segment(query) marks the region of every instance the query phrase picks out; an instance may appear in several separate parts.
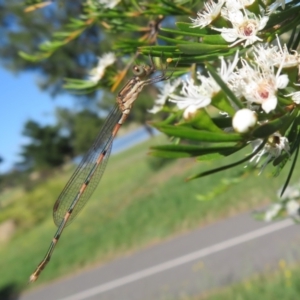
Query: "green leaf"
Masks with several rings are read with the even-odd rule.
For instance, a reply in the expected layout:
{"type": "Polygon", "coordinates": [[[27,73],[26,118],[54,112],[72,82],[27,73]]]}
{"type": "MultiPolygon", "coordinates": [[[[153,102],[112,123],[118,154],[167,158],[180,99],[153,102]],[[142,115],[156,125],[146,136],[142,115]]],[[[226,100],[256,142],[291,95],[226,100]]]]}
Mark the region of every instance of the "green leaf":
{"type": "Polygon", "coordinates": [[[223,128],[223,129],[225,128],[232,127],[232,119],[231,117],[227,117],[224,116],[220,117],[212,118],[212,120],[219,128],[223,128]]]}
{"type": "MultiPolygon", "coordinates": [[[[233,154],[234,153],[239,151],[248,145],[247,143],[241,143],[233,145],[230,148],[229,145],[226,149],[224,146],[224,148],[221,152],[220,150],[220,154],[222,154],[222,156],[228,156],[233,154]]],[[[203,159],[201,157],[197,157],[197,160],[200,161],[203,159]]]]}
{"type": "Polygon", "coordinates": [[[182,51],[183,53],[188,54],[200,54],[210,52],[215,52],[226,49],[227,51],[228,47],[229,46],[221,45],[216,45],[201,43],[190,43],[188,44],[180,44],[178,45],[178,49],[182,51]]]}
{"type": "MultiPolygon", "coordinates": [[[[211,53],[210,52],[199,55],[190,55],[182,53],[179,49],[174,51],[170,50],[164,52],[164,56],[167,57],[171,57],[175,63],[177,61],[181,61],[186,64],[193,63],[201,63],[209,61],[213,61],[219,59],[220,55],[225,56],[223,57],[230,56],[236,52],[236,51],[235,47],[234,49],[228,48],[227,50],[223,52],[219,52],[211,53]]],[[[144,46],[139,48],[138,47],[139,53],[140,52],[145,55],[150,55],[158,57],[161,57],[161,51],[156,50],[156,46],[144,46]]],[[[242,52],[241,50],[240,53],[242,52]]]]}
{"type": "Polygon", "coordinates": [[[168,158],[194,157],[195,156],[204,156],[208,154],[218,154],[221,156],[226,156],[231,153],[241,149],[240,145],[237,147],[235,143],[232,143],[227,145],[221,144],[210,146],[206,146],[206,147],[198,145],[199,146],[193,145],[173,145],[175,144],[170,145],[154,146],[150,148],[155,151],[150,154],[157,156],[168,158]]]}
{"type": "Polygon", "coordinates": [[[222,111],[227,112],[230,116],[234,116],[235,112],[236,112],[229,101],[228,102],[227,96],[223,90],[220,90],[217,94],[213,96],[211,104],[212,105],[222,111]]]}
{"type": "Polygon", "coordinates": [[[228,42],[225,41],[221,35],[215,35],[211,34],[213,35],[207,35],[202,38],[203,43],[207,44],[222,45],[226,45],[228,49],[228,42]]]}
{"type": "Polygon", "coordinates": [[[187,124],[197,129],[202,129],[213,132],[223,132],[224,131],[217,126],[215,124],[212,120],[210,116],[205,109],[201,109],[196,112],[196,114],[189,120],[184,122],[183,125],[187,124]]]}
{"type": "Polygon", "coordinates": [[[300,144],[300,136],[299,134],[296,144],[296,152],[293,160],[292,165],[289,172],[286,180],[281,192],[281,195],[279,196],[282,196],[289,183],[291,178],[296,165],[299,152],[300,144]]]}
{"type": "Polygon", "coordinates": [[[267,141],[267,139],[265,139],[257,149],[249,155],[247,156],[243,159],[231,164],[216,168],[211,170],[205,171],[195,175],[188,178],[187,177],[187,181],[198,178],[213,174],[228,169],[232,168],[243,163],[248,161],[253,157],[263,148],[267,141]]]}
{"type": "MultiPolygon", "coordinates": [[[[160,46],[141,46],[143,47],[139,47],[138,50],[139,52],[145,55],[150,55],[154,57],[161,57],[162,55],[162,51],[158,48],[156,48],[160,46]]],[[[175,62],[174,58],[178,56],[178,60],[183,60],[183,54],[178,51],[167,47],[174,47],[172,46],[165,46],[166,51],[163,52],[164,57],[171,57],[175,62]]]]}
{"type": "Polygon", "coordinates": [[[280,131],[281,128],[289,124],[293,121],[293,114],[286,114],[280,118],[278,118],[274,120],[264,124],[253,130],[252,135],[256,138],[263,138],[267,137],[271,135],[277,131],[280,131]]]}
{"type": "Polygon", "coordinates": [[[97,86],[97,83],[90,81],[83,80],[77,79],[65,78],[66,83],[64,84],[64,88],[69,89],[77,90],[93,88],[97,86]]]}
{"type": "Polygon", "coordinates": [[[183,44],[194,43],[189,41],[177,39],[167,37],[160,35],[156,36],[160,39],[172,44],[176,44],[177,45],[182,43],[183,44]]]}
{"type": "MultiPolygon", "coordinates": [[[[288,140],[293,142],[294,145],[294,142],[292,141],[296,141],[298,137],[298,128],[300,125],[300,115],[298,115],[294,120],[292,125],[289,131],[287,136],[288,140]]],[[[291,150],[293,153],[294,147],[294,146],[291,146],[291,150]]]]}
{"type": "Polygon", "coordinates": [[[32,62],[37,62],[45,59],[49,57],[52,53],[53,52],[43,53],[39,53],[32,55],[26,53],[22,51],[19,51],[18,53],[22,58],[32,62]]]}
{"type": "Polygon", "coordinates": [[[284,123],[280,129],[280,131],[283,135],[288,129],[289,128],[290,128],[292,123],[296,120],[300,121],[299,120],[297,116],[299,112],[297,109],[294,109],[290,114],[289,119],[288,121],[284,123]]]}
{"type": "Polygon", "coordinates": [[[300,132],[297,131],[300,129],[298,129],[300,122],[300,116],[297,116],[294,120],[287,137],[290,142],[290,153],[282,152],[280,156],[276,157],[273,161],[273,166],[279,166],[280,164],[280,169],[282,169],[289,160],[291,155],[293,154],[296,149],[297,151],[298,143],[300,132]]]}
{"type": "MultiPolygon", "coordinates": [[[[285,97],[283,97],[277,96],[278,102],[279,103],[284,106],[293,105],[294,103],[292,100],[285,97]]],[[[298,74],[298,71],[297,72],[298,74]]]]}
{"type": "Polygon", "coordinates": [[[223,155],[219,153],[211,153],[209,154],[202,155],[198,157],[197,156],[197,161],[201,162],[204,161],[216,160],[219,159],[224,158],[224,155],[223,155]]]}
{"type": "Polygon", "coordinates": [[[183,112],[184,111],[180,110],[176,112],[172,112],[165,120],[158,122],[150,122],[150,124],[154,127],[158,128],[165,125],[169,125],[174,123],[177,120],[182,117],[183,112]]]}
{"type": "Polygon", "coordinates": [[[75,28],[73,27],[78,28],[84,26],[86,26],[86,22],[80,19],[72,18],[70,18],[70,24],[66,25],[69,27],[70,26],[71,28],[75,28]]]}
{"type": "Polygon", "coordinates": [[[236,133],[219,133],[206,131],[202,130],[198,130],[181,126],[176,126],[167,125],[163,126],[157,127],[160,131],[169,135],[187,139],[195,140],[205,142],[236,142],[243,141],[243,137],[240,135],[236,133]]]}
{"type": "Polygon", "coordinates": [[[237,98],[227,85],[217,73],[213,67],[209,64],[206,65],[206,66],[210,74],[215,80],[229,99],[239,108],[243,108],[243,106],[242,104],[237,98]]]}
{"type": "Polygon", "coordinates": [[[69,37],[70,36],[70,32],[55,32],[54,34],[53,32],[53,37],[56,38],[62,38],[64,39],[69,37]]]}
{"type": "Polygon", "coordinates": [[[193,27],[192,23],[178,22],[176,24],[177,28],[185,32],[196,33],[196,34],[207,35],[209,32],[207,28],[201,28],[203,29],[197,28],[193,28],[192,25],[193,27]]]}
{"type": "Polygon", "coordinates": [[[193,32],[180,30],[176,30],[167,28],[161,28],[160,31],[163,32],[169,33],[173,34],[177,36],[177,35],[184,36],[188,36],[203,37],[203,33],[199,32],[193,32]]]}
{"type": "Polygon", "coordinates": [[[29,61],[34,62],[38,60],[35,55],[31,55],[26,53],[22,51],[20,51],[18,52],[19,56],[20,56],[24,59],[29,61]]]}

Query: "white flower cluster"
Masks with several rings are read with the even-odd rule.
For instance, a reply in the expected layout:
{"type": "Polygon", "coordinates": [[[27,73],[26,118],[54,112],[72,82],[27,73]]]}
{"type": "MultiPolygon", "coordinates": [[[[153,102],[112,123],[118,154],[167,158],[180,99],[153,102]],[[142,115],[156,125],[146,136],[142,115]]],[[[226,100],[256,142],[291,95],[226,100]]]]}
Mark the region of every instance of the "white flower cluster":
{"type": "MultiPolygon", "coordinates": [[[[267,142],[263,148],[262,150],[261,150],[255,155],[250,159],[250,162],[255,161],[256,164],[260,161],[263,156],[267,156],[264,162],[261,167],[260,173],[264,170],[268,163],[281,155],[282,151],[284,151],[289,154],[290,149],[289,142],[287,138],[282,136],[279,132],[275,132],[274,134],[270,135],[267,142]]],[[[253,147],[253,152],[255,152],[260,145],[261,145],[262,141],[261,139],[258,139],[251,142],[251,143],[253,147]]]]}
{"type": "MultiPolygon", "coordinates": [[[[157,102],[161,107],[162,105],[161,99],[169,100],[171,102],[176,103],[179,109],[184,109],[188,111],[196,110],[207,106],[211,103],[213,96],[217,94],[220,90],[220,86],[216,82],[211,76],[207,77],[203,76],[199,72],[197,75],[197,79],[201,81],[201,85],[197,85],[192,78],[188,78],[188,77],[181,81],[182,89],[181,87],[180,95],[174,94],[175,89],[179,86],[180,82],[176,81],[172,83],[168,83],[169,89],[163,89],[159,95],[158,100],[156,100],[155,105],[156,106],[157,102]]],[[[238,52],[233,62],[226,64],[225,60],[221,57],[221,67],[218,73],[225,83],[229,83],[232,78],[233,71],[235,67],[238,62],[238,52]]]]}
{"type": "MultiPolygon", "coordinates": [[[[236,132],[246,134],[256,126],[260,115],[264,115],[264,122],[268,122],[266,114],[274,115],[278,106],[278,99],[287,99],[291,104],[300,105],[300,92],[296,91],[288,94],[286,90],[296,89],[297,83],[291,81],[290,72],[297,70],[300,75],[300,55],[295,51],[289,52],[286,45],[281,45],[277,38],[277,46],[265,44],[261,32],[265,28],[271,14],[280,6],[284,9],[286,3],[281,0],[270,1],[263,7],[256,0],[208,0],[204,5],[204,9],[197,13],[197,18],[192,19],[191,28],[203,28],[207,27],[220,33],[223,38],[229,43],[229,47],[239,44],[249,48],[246,56],[240,57],[237,51],[231,63],[220,56],[220,67],[217,71],[218,76],[229,88],[244,108],[240,110],[235,103],[228,99],[236,113],[233,117],[232,126],[236,132]],[[218,26],[220,24],[228,24],[228,28],[218,26]]],[[[167,100],[176,104],[179,110],[184,110],[183,117],[187,119],[192,118],[196,111],[215,103],[222,97],[227,97],[209,71],[207,76],[197,73],[192,77],[187,75],[181,79],[181,83],[177,80],[167,84],[166,88],[162,90],[152,112],[156,113],[167,100]]],[[[276,131],[261,150],[250,160],[258,164],[262,157],[266,157],[261,167],[261,172],[268,163],[278,157],[284,150],[288,155],[290,150],[288,139],[276,131]]],[[[250,141],[255,152],[261,144],[262,140],[250,141]]]]}
{"type": "Polygon", "coordinates": [[[197,13],[197,19],[192,19],[192,28],[198,27],[202,29],[209,26],[214,30],[220,32],[225,41],[229,43],[233,46],[239,43],[244,43],[244,47],[263,40],[258,36],[260,30],[264,29],[269,19],[269,15],[273,13],[279,6],[285,7],[285,0],[276,0],[269,6],[265,5],[264,7],[255,3],[255,0],[219,0],[216,2],[209,0],[204,4],[204,8],[197,13]],[[231,27],[223,27],[221,28],[214,26],[214,23],[221,23],[213,21],[219,21],[220,18],[223,19],[223,23],[230,23],[231,27]],[[259,14],[255,14],[249,10],[250,6],[256,6],[255,11],[259,11],[259,14]]]}
{"type": "Polygon", "coordinates": [[[106,68],[111,65],[116,61],[116,57],[114,53],[112,52],[111,52],[103,54],[101,57],[98,57],[98,61],[97,66],[90,71],[89,76],[89,80],[95,84],[99,82],[99,80],[101,80],[104,75],[106,68]]]}
{"type": "MultiPolygon", "coordinates": [[[[231,82],[232,86],[232,89],[239,98],[244,97],[248,104],[250,105],[253,103],[260,104],[262,109],[267,113],[275,109],[277,105],[277,93],[279,89],[283,89],[287,87],[289,80],[287,74],[281,74],[281,67],[276,72],[274,66],[270,63],[262,63],[261,64],[259,60],[255,60],[256,65],[252,66],[244,59],[241,59],[242,67],[237,70],[234,74],[235,79],[231,82]]],[[[265,51],[261,50],[262,54],[265,51]]]]}
{"type": "Polygon", "coordinates": [[[291,217],[296,221],[300,222],[300,206],[299,202],[300,196],[300,187],[299,183],[292,186],[288,186],[285,191],[281,198],[280,196],[281,190],[281,188],[278,192],[277,195],[279,199],[278,202],[273,204],[265,211],[264,216],[264,220],[267,221],[271,221],[281,216],[287,216],[291,217]]]}
{"type": "Polygon", "coordinates": [[[165,104],[171,94],[175,92],[176,88],[181,84],[181,80],[178,78],[173,81],[169,81],[164,84],[163,83],[160,87],[160,92],[156,100],[153,108],[147,111],[154,114],[161,110],[165,104]]]}
{"type": "MultiPolygon", "coordinates": [[[[269,113],[277,108],[278,96],[278,91],[286,88],[289,83],[288,75],[283,71],[293,66],[300,66],[299,54],[295,53],[292,55],[287,53],[286,46],[282,49],[279,43],[279,47],[273,46],[271,47],[258,45],[257,47],[253,47],[253,59],[248,61],[239,57],[237,52],[232,63],[227,62],[221,57],[221,67],[218,71],[218,75],[228,86],[239,100],[246,102],[246,106],[253,109],[253,104],[257,104],[256,108],[260,110],[260,107],[265,113],[269,113]],[[237,66],[240,61],[240,67],[237,66]]],[[[220,87],[210,75],[206,77],[198,73],[197,78],[201,84],[196,84],[193,79],[187,77],[182,80],[182,88],[178,95],[173,93],[175,89],[179,84],[176,80],[176,87],[168,82],[168,88],[163,90],[157,102],[162,108],[162,99],[176,103],[179,109],[193,110],[202,108],[210,105],[215,95],[220,91],[220,87]]],[[[281,96],[290,97],[297,105],[300,101],[300,92],[295,92],[290,94],[281,96]]]]}

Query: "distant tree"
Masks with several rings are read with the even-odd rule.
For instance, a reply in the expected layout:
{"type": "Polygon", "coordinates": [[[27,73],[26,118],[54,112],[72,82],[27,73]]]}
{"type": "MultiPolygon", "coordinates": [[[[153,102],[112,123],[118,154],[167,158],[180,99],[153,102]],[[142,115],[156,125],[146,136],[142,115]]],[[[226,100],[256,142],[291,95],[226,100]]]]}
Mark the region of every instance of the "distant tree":
{"type": "MultiPolygon", "coordinates": [[[[28,12],[24,12],[25,6],[48,1],[30,0],[12,0],[8,1],[0,1],[0,30],[1,34],[0,45],[0,62],[5,68],[14,72],[33,71],[39,73],[38,85],[53,96],[63,92],[69,92],[63,86],[65,78],[86,79],[89,72],[97,63],[97,58],[104,53],[114,50],[120,59],[114,64],[115,71],[121,71],[128,60],[126,53],[130,53],[133,47],[137,51],[137,46],[156,44],[156,33],[150,25],[158,18],[152,14],[148,16],[142,13],[135,18],[135,26],[131,27],[132,16],[130,12],[126,15],[119,14],[117,19],[108,26],[106,25],[112,21],[110,16],[97,16],[100,10],[95,9],[91,12],[90,3],[94,1],[93,7],[99,5],[98,1],[66,0],[49,1],[50,5],[28,12]],[[41,54],[41,58],[36,61],[26,60],[18,54],[21,52],[32,55],[43,52],[39,46],[43,45],[43,49],[47,48],[54,39],[55,51],[41,54]],[[89,24],[79,28],[77,23],[71,23],[79,16],[83,16],[80,22],[85,22],[89,24]],[[116,44],[116,36],[122,36],[124,42],[116,44]],[[128,24],[123,27],[124,19],[128,24]],[[57,32],[64,32],[60,35],[56,35],[57,32]],[[136,44],[130,45],[134,40],[136,44]]],[[[145,107],[152,107],[149,103],[150,97],[139,98],[140,105],[135,105],[133,109],[138,112],[130,117],[145,125],[145,107]]],[[[115,76],[114,81],[100,87],[107,94],[111,94],[111,88],[118,76],[115,76]]],[[[80,93],[84,100],[90,99],[95,100],[95,90],[88,93],[80,93]]],[[[122,86],[121,80],[113,93],[114,98],[109,95],[110,103],[114,102],[116,93],[122,86]]],[[[152,5],[150,0],[139,4],[142,8],[148,2],[152,5]]],[[[130,69],[125,80],[132,75],[130,69]]],[[[156,94],[156,88],[148,87],[153,89],[153,94],[156,94]]],[[[170,19],[163,21],[170,23],[170,19]]],[[[167,11],[170,6],[166,5],[167,11]]]]}
{"type": "Polygon", "coordinates": [[[23,135],[30,139],[30,143],[26,145],[22,146],[22,150],[21,155],[23,158],[22,165],[28,168],[39,169],[48,169],[54,166],[58,166],[64,163],[67,158],[73,157],[74,152],[69,137],[63,136],[56,126],[41,126],[36,122],[31,120],[26,123],[24,128],[23,135]]]}
{"type": "Polygon", "coordinates": [[[40,74],[38,83],[40,87],[53,95],[63,91],[62,87],[65,77],[82,78],[87,75],[88,70],[96,63],[96,57],[108,49],[108,40],[103,38],[103,35],[97,26],[91,26],[85,30],[82,34],[76,41],[72,41],[61,48],[52,55],[38,63],[34,63],[25,60],[19,56],[19,51],[23,51],[27,53],[35,53],[41,43],[51,39],[55,31],[64,29],[70,18],[80,15],[83,10],[83,1],[79,0],[65,1],[54,1],[52,4],[40,9],[26,13],[24,11],[25,5],[23,0],[11,0],[9,1],[0,1],[0,30],[1,34],[0,47],[0,62],[6,68],[14,72],[29,71],[36,71],[40,74]]]}
{"type": "Polygon", "coordinates": [[[66,109],[58,109],[56,114],[58,119],[58,126],[63,133],[68,135],[68,136],[72,141],[73,150],[75,155],[79,155],[85,153],[89,148],[92,144],[100,130],[104,120],[100,118],[96,113],[86,109],[76,113],[70,111],[66,109]]]}

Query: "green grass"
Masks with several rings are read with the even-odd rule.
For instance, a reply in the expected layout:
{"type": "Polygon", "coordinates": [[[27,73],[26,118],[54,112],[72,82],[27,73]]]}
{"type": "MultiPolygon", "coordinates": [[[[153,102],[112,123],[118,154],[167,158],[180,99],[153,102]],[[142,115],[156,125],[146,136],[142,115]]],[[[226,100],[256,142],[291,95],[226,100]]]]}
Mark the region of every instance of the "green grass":
{"type": "MultiPolygon", "coordinates": [[[[34,286],[72,273],[77,270],[107,261],[115,257],[179,233],[256,206],[265,203],[275,196],[276,190],[283,184],[288,168],[279,178],[268,178],[267,171],[258,177],[248,173],[240,166],[222,173],[189,182],[183,181],[186,177],[202,170],[218,166],[221,162],[198,163],[193,159],[170,161],[158,169],[153,168],[159,163],[153,158],[146,155],[150,145],[161,143],[161,136],[112,157],[101,182],[89,202],[73,223],[65,230],[50,262],[34,286]],[[243,176],[238,184],[234,179],[243,176]],[[205,201],[200,199],[212,199],[205,201]]],[[[2,214],[7,218],[15,218],[20,227],[18,233],[6,244],[0,246],[0,289],[10,285],[25,289],[29,277],[45,254],[56,228],[52,220],[52,207],[56,198],[71,174],[72,169],[64,172],[59,171],[50,179],[38,185],[31,191],[20,195],[14,199],[13,205],[6,207],[2,214]]],[[[226,158],[222,163],[229,163],[226,158]]],[[[295,179],[300,171],[296,171],[295,179]]],[[[234,160],[238,159],[235,155],[234,160]]]]}
{"type": "Polygon", "coordinates": [[[284,261],[279,262],[280,268],[275,272],[262,275],[258,275],[248,280],[230,287],[206,296],[192,298],[188,300],[255,300],[259,299],[270,300],[278,299],[291,300],[299,299],[300,291],[300,271],[299,266],[291,268],[287,268],[284,261]]]}

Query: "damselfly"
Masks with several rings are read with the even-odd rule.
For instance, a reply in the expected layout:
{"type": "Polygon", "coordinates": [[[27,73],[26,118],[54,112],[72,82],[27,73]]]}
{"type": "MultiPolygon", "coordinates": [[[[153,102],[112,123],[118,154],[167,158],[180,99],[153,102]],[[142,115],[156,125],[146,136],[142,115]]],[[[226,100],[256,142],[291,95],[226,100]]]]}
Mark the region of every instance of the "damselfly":
{"type": "Polygon", "coordinates": [[[36,281],[38,277],[49,261],[57,243],[64,229],[75,217],[81,210],[88,200],[98,184],[105,169],[111,150],[113,140],[120,128],[127,118],[134,102],[137,98],[139,94],[146,85],[152,84],[169,79],[171,75],[167,76],[164,70],[162,74],[155,77],[150,77],[155,71],[154,63],[151,58],[151,66],[142,66],[138,65],[133,67],[133,71],[135,76],[126,83],[117,96],[117,103],[105,121],[103,126],[94,143],[85,155],[66,185],[56,201],[53,208],[53,219],[58,228],[53,238],[49,248],[44,258],[30,277],[30,282],[36,281]]]}

